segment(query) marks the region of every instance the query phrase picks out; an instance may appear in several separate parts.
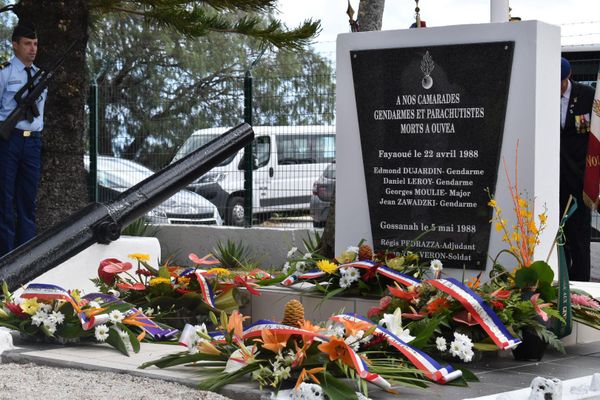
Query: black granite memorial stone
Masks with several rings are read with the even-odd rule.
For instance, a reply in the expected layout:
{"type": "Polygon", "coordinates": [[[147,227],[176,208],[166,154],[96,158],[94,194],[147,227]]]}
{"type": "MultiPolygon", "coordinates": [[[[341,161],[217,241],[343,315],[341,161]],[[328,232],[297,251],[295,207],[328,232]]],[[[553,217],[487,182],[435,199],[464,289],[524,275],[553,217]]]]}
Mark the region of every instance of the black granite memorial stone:
{"type": "Polygon", "coordinates": [[[487,189],[493,192],[496,184],[513,56],[514,42],[484,43],[355,51],[350,51],[373,242],[376,250],[413,248],[419,251],[425,260],[439,259],[449,268],[485,269],[490,235],[491,211],[487,189]]]}

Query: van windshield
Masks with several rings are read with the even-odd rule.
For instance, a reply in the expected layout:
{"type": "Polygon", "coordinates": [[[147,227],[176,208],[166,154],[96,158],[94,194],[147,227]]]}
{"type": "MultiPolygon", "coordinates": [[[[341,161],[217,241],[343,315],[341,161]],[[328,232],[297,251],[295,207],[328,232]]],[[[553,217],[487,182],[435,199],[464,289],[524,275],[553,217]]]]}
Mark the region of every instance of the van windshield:
{"type": "MultiPolygon", "coordinates": [[[[220,135],[215,134],[204,134],[202,135],[193,135],[189,137],[178,151],[171,162],[173,163],[186,156],[202,146],[206,144],[220,135]]],[[[228,164],[232,161],[236,154],[234,154],[222,161],[218,166],[224,166],[228,164]]]]}

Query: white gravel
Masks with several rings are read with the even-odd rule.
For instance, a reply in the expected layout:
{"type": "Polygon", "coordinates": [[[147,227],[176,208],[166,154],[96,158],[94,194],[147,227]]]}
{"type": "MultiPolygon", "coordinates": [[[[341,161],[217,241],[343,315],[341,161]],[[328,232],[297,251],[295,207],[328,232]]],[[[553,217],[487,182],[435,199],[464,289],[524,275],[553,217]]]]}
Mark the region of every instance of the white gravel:
{"type": "Polygon", "coordinates": [[[56,368],[31,364],[0,363],[0,400],[61,400],[69,398],[76,399],[96,399],[157,400],[161,399],[210,400],[228,400],[228,398],[215,393],[200,391],[187,386],[165,381],[138,377],[125,374],[91,371],[63,368],[56,368]]]}

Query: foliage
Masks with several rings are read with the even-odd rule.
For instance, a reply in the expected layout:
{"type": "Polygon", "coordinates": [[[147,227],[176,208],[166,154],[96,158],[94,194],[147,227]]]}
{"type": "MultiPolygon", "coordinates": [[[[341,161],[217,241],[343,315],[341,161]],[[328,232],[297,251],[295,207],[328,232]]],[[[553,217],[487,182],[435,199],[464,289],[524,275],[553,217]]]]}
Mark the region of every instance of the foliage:
{"type": "Polygon", "coordinates": [[[130,224],[121,231],[122,235],[135,236],[152,236],[155,234],[155,230],[149,222],[143,217],[137,219],[130,224]]]}
{"type": "Polygon", "coordinates": [[[236,242],[229,239],[224,243],[219,241],[213,250],[214,256],[221,264],[225,268],[232,270],[247,269],[255,264],[251,257],[250,250],[242,241],[236,242]]]}

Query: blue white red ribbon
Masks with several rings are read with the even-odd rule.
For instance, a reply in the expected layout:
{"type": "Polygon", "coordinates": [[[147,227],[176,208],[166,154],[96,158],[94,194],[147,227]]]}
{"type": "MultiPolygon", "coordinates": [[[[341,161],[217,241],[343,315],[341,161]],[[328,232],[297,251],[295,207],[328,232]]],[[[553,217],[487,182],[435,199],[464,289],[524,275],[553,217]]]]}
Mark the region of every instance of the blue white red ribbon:
{"type": "Polygon", "coordinates": [[[60,300],[70,302],[76,311],[80,310],[79,304],[68,291],[56,285],[36,283],[31,283],[25,288],[20,297],[23,298],[35,298],[49,301],[60,300]]]}
{"type": "Polygon", "coordinates": [[[377,274],[384,276],[393,280],[406,286],[418,286],[422,283],[417,279],[406,274],[401,273],[390,268],[386,266],[380,266],[377,271],[377,274]]]}
{"type": "Polygon", "coordinates": [[[454,278],[443,278],[439,279],[429,280],[427,282],[459,301],[488,334],[490,337],[499,348],[504,350],[513,348],[520,344],[521,340],[513,336],[502,322],[497,315],[485,302],[482,298],[469,288],[454,278]]]}
{"type": "Polygon", "coordinates": [[[411,346],[383,327],[376,325],[371,321],[355,314],[341,314],[329,318],[340,323],[343,320],[354,322],[362,321],[376,327],[373,332],[383,336],[390,345],[399,351],[414,365],[423,372],[426,377],[438,383],[443,384],[461,377],[463,372],[456,370],[449,365],[443,366],[428,355],[420,350],[411,346]]]}

